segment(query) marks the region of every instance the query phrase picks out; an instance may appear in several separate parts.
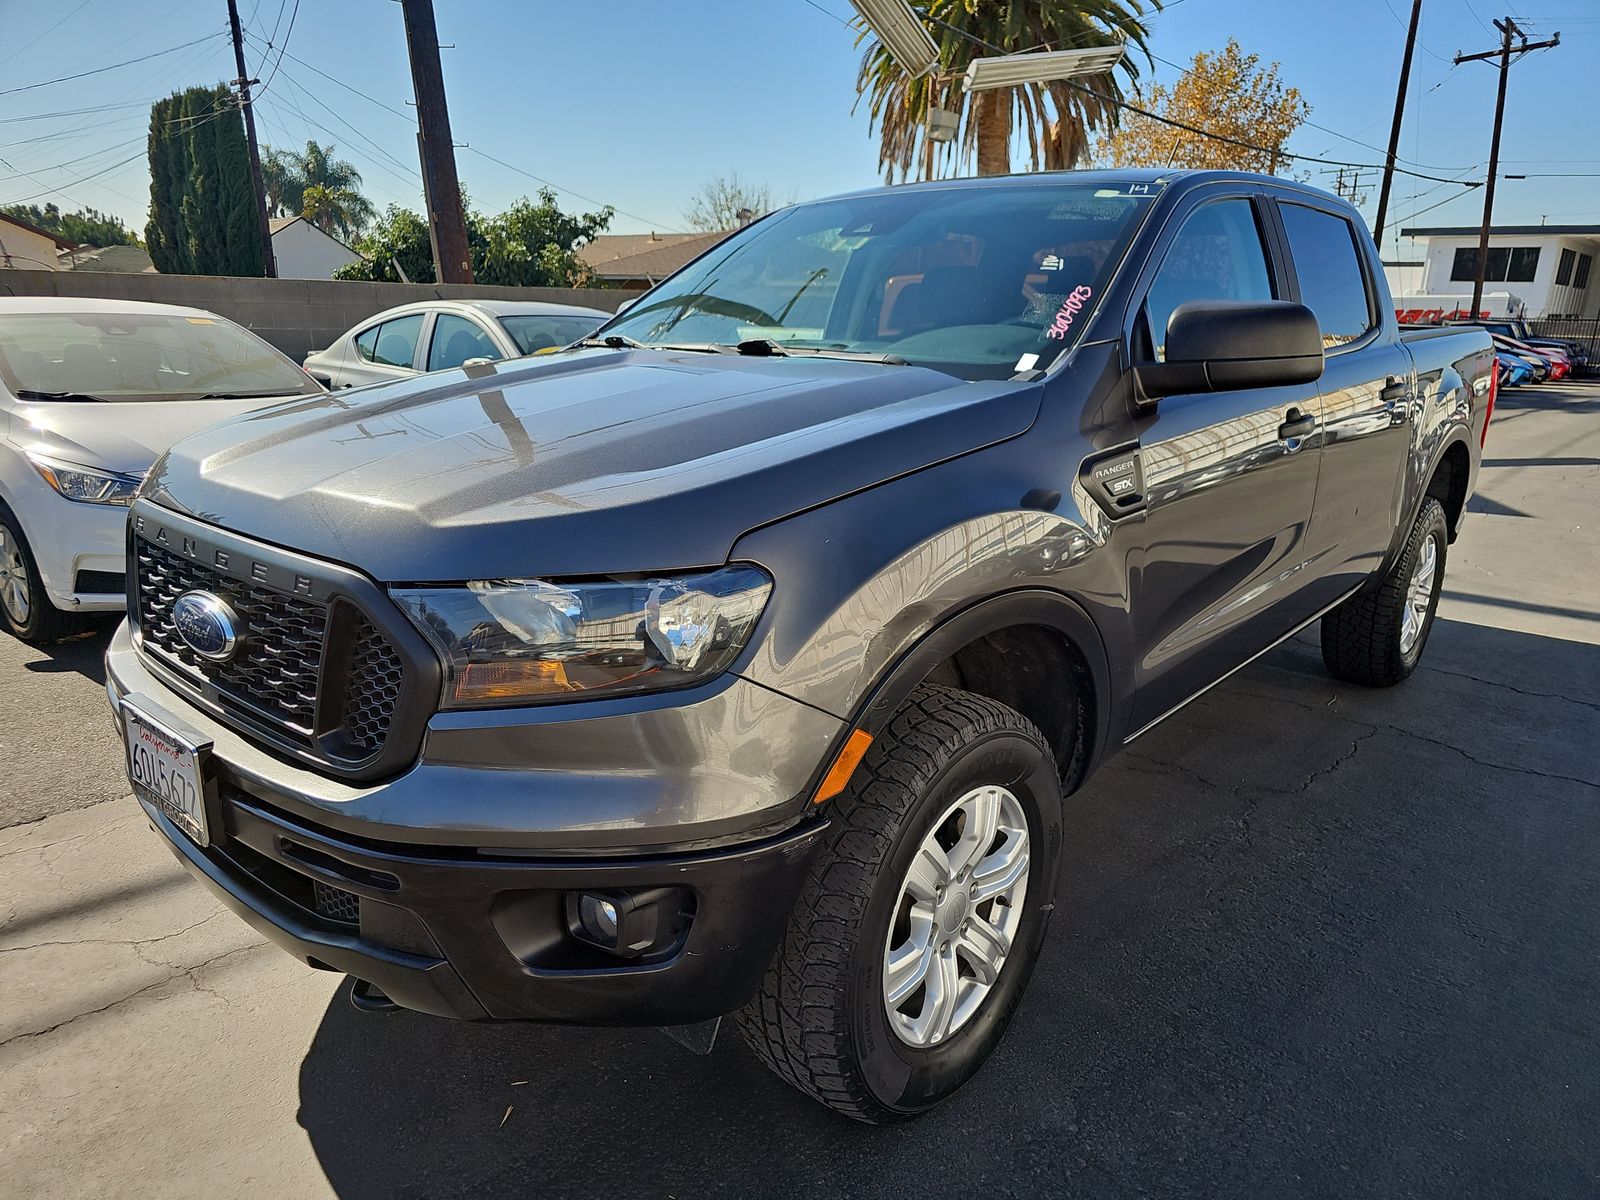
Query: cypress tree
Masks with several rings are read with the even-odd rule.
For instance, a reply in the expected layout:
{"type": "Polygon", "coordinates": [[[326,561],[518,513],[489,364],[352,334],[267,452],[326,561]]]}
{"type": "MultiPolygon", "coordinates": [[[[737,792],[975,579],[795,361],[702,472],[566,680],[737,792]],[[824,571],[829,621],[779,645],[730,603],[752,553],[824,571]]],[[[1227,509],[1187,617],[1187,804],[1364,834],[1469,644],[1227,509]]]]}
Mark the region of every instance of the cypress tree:
{"type": "Polygon", "coordinates": [[[145,238],[153,262],[162,273],[261,276],[263,267],[243,123],[234,94],[223,84],[213,88],[195,87],[157,102],[152,108],[148,147],[151,173],[151,210],[145,238]]]}

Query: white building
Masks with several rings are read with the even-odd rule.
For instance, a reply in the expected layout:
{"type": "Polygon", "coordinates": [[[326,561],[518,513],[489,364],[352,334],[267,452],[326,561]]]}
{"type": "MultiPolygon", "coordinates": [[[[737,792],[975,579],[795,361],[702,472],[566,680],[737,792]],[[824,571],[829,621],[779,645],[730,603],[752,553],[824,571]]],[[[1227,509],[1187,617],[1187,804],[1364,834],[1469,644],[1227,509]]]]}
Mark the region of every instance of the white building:
{"type": "Polygon", "coordinates": [[[58,270],[57,250],[69,251],[77,249],[74,244],[18,218],[0,213],[0,269],[35,270],[58,270]]]}
{"type": "MultiPolygon", "coordinates": [[[[1600,256],[1600,225],[1491,226],[1484,292],[1509,293],[1523,302],[1527,317],[1600,316],[1600,274],[1594,261],[1600,256]]],[[[1421,249],[1421,279],[1412,263],[1385,265],[1391,288],[1397,297],[1421,294],[1432,296],[1472,296],[1480,230],[1476,227],[1411,227],[1401,229],[1401,237],[1415,239],[1421,249]]]]}
{"type": "Polygon", "coordinates": [[[273,218],[269,223],[278,278],[328,279],[341,267],[360,260],[360,255],[300,216],[273,218]]]}

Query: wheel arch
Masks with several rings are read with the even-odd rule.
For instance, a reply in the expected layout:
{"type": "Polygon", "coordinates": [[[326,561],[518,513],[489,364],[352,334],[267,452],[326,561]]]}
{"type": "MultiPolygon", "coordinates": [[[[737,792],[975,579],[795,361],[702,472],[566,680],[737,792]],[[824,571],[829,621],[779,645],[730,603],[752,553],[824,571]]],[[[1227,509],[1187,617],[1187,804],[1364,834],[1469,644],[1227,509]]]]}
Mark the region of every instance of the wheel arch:
{"type": "Polygon", "coordinates": [[[1470,489],[1472,470],[1472,460],[1469,440],[1465,435],[1458,433],[1448,440],[1430,466],[1427,480],[1414,506],[1419,512],[1423,500],[1430,497],[1438,500],[1445,511],[1450,541],[1455,541],[1470,489]]]}
{"type": "Polygon", "coordinates": [[[1110,669],[1100,634],[1085,610],[1067,595],[1043,589],[1028,589],[989,597],[946,617],[886,668],[867,693],[847,727],[876,736],[915,689],[924,682],[948,683],[1008,704],[1038,725],[1057,754],[1064,793],[1075,789],[1094,770],[1107,746],[1111,712],[1110,669]],[[1072,688],[1050,686],[1055,672],[1065,669],[1072,677],[1072,688]]]}

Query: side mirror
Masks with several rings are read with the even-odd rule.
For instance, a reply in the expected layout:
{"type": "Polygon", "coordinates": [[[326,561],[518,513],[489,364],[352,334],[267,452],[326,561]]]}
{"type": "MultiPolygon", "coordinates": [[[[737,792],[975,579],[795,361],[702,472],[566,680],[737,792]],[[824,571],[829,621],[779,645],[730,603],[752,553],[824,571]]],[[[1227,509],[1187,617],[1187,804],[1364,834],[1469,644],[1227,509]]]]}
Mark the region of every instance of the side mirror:
{"type": "Polygon", "coordinates": [[[462,364],[463,367],[478,367],[489,366],[499,360],[492,358],[479,356],[466,359],[462,364]]]}
{"type": "Polygon", "coordinates": [[[614,316],[620,315],[634,305],[637,301],[638,297],[631,297],[621,301],[613,311],[614,316]]]}
{"type": "Polygon", "coordinates": [[[1175,308],[1166,329],[1164,361],[1135,365],[1134,372],[1142,400],[1154,400],[1164,396],[1310,383],[1320,378],[1324,368],[1323,342],[1316,317],[1307,306],[1287,301],[1190,301],[1175,308]]]}

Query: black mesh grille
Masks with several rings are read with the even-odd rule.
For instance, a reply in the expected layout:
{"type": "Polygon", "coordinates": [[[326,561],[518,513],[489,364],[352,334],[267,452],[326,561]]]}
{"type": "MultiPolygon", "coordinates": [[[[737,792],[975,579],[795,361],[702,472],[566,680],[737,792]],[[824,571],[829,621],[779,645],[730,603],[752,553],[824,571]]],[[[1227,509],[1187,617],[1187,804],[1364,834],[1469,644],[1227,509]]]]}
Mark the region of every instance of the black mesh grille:
{"type": "Polygon", "coordinates": [[[360,924],[360,898],[354,894],[319,881],[312,881],[315,907],[318,914],[329,920],[351,924],[360,924]]]}
{"type": "Polygon", "coordinates": [[[327,622],[327,607],[306,597],[292,597],[238,581],[140,539],[138,545],[140,627],[144,644],[212,683],[222,692],[255,707],[296,732],[308,736],[313,728],[327,622]],[[241,619],[246,633],[234,658],[220,663],[200,657],[182,640],[172,620],[173,603],[185,593],[199,588],[225,598],[241,619]]]}
{"type": "Polygon", "coordinates": [[[139,624],[144,649],[187,675],[211,684],[224,700],[246,707],[255,721],[265,718],[300,744],[335,762],[365,760],[385,748],[406,673],[399,652],[353,603],[340,599],[328,604],[308,596],[289,594],[232,577],[139,537],[135,539],[139,624]],[[223,597],[238,615],[243,628],[238,651],[224,663],[198,656],[179,635],[171,615],[178,597],[195,589],[223,597]],[[319,713],[319,696],[325,684],[329,694],[319,713]]]}
{"type": "Polygon", "coordinates": [[[341,725],[350,742],[362,752],[374,752],[385,743],[399,695],[403,672],[402,664],[394,648],[363,618],[357,617],[353,634],[353,647],[342,710],[341,725]]]}

